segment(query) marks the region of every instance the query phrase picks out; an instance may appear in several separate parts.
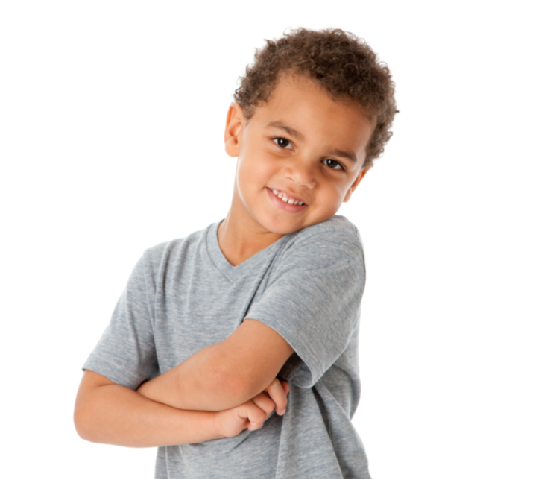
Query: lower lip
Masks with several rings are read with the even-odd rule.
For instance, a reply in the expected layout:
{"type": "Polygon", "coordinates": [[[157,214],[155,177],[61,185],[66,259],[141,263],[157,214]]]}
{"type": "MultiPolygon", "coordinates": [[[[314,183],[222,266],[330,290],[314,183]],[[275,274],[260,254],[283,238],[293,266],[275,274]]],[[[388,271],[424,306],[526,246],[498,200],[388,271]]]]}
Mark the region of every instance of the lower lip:
{"type": "Polygon", "coordinates": [[[279,198],[267,187],[268,194],[272,202],[279,208],[287,212],[294,213],[300,212],[304,210],[308,206],[307,204],[301,205],[292,204],[284,202],[279,198]]]}

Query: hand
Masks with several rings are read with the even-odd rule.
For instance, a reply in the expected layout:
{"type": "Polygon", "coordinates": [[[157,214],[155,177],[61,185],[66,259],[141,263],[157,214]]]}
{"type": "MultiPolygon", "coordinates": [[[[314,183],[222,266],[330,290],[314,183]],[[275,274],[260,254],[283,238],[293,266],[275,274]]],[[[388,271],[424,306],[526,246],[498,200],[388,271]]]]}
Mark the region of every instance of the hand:
{"type": "Polygon", "coordinates": [[[246,428],[252,431],[260,428],[271,414],[275,407],[274,402],[265,393],[261,393],[252,399],[236,407],[223,411],[217,412],[215,417],[216,425],[216,429],[219,435],[225,438],[230,438],[235,436],[242,432],[246,428]]]}
{"type": "Polygon", "coordinates": [[[277,398],[283,406],[284,412],[287,401],[285,397],[289,390],[289,386],[286,382],[282,383],[276,379],[265,390],[250,400],[236,407],[223,411],[217,412],[215,416],[216,428],[218,434],[225,438],[230,438],[239,434],[246,428],[252,431],[261,428],[265,422],[276,408],[276,404],[270,396],[277,398]]]}
{"type": "Polygon", "coordinates": [[[275,403],[277,414],[282,415],[285,413],[287,402],[287,395],[289,391],[289,384],[286,382],[280,382],[276,377],[269,386],[264,390],[273,401],[275,403]]]}

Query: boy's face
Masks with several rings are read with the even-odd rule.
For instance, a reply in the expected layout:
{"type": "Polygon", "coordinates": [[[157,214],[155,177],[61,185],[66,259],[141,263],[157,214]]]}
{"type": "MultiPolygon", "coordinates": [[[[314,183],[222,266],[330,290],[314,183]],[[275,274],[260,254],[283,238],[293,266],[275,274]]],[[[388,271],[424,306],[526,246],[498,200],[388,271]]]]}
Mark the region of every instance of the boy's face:
{"type": "Polygon", "coordinates": [[[374,129],[375,122],[370,120],[358,105],[332,99],[328,93],[314,81],[306,78],[288,76],[279,81],[268,103],[259,105],[250,121],[247,123],[238,104],[233,104],[228,113],[225,135],[226,152],[233,157],[238,157],[230,217],[242,231],[253,233],[271,233],[282,235],[298,231],[306,227],[326,220],[336,214],[342,203],[348,200],[366,172],[362,170],[367,143],[374,129]],[[290,199],[300,200],[305,204],[299,205],[284,202],[273,191],[290,199]]]}

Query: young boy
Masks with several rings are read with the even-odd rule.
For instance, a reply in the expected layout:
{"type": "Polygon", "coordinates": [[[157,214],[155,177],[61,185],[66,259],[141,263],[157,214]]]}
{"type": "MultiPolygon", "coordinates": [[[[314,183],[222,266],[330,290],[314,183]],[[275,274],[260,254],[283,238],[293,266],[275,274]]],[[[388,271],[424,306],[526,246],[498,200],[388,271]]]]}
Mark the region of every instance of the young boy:
{"type": "Polygon", "coordinates": [[[89,441],[138,447],[158,446],[156,478],[369,478],[364,447],[351,422],[359,400],[358,345],[360,305],[365,283],[364,253],[357,228],[337,212],[343,202],[347,202],[391,136],[390,128],[395,114],[394,86],[389,71],[362,40],[340,30],[313,31],[298,29],[258,51],[253,65],[248,67],[228,112],[225,131],[225,151],[232,157],[238,157],[232,202],[227,217],[187,237],[148,248],[135,267],[104,334],[84,365],[84,376],[76,399],[75,422],[79,435],[89,441]]]}

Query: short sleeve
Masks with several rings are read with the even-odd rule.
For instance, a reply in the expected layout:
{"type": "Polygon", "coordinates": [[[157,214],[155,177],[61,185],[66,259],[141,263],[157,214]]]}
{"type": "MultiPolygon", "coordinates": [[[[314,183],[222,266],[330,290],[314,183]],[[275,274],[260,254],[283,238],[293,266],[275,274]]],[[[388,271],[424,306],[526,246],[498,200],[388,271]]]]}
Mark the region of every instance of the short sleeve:
{"type": "Polygon", "coordinates": [[[301,360],[300,366],[290,380],[299,387],[312,387],[346,349],[359,320],[360,306],[365,284],[365,270],[363,250],[358,237],[341,229],[333,229],[312,236],[292,246],[284,256],[269,282],[265,290],[250,308],[245,317],[260,321],[276,330],[292,347],[301,360]]]}
{"type": "Polygon", "coordinates": [[[135,390],[145,381],[157,375],[158,367],[153,333],[151,307],[149,305],[149,297],[152,290],[152,276],[149,272],[148,249],[136,264],[121,295],[112,315],[110,322],[97,344],[83,365],[83,369],[95,371],[118,384],[135,390]]]}

